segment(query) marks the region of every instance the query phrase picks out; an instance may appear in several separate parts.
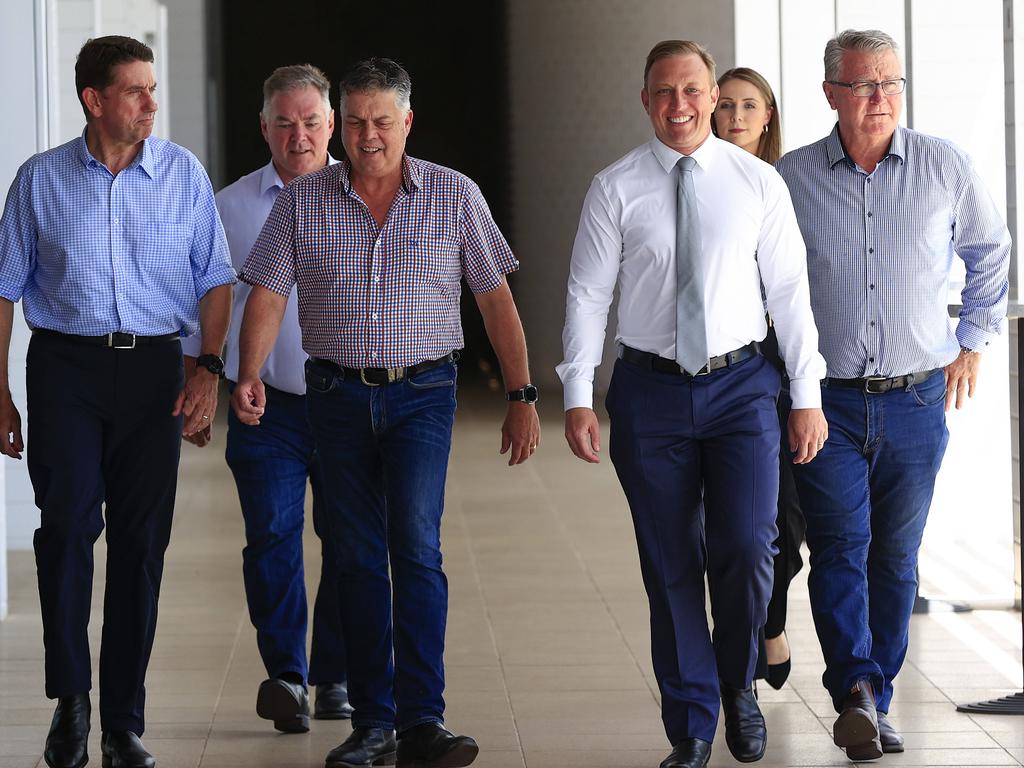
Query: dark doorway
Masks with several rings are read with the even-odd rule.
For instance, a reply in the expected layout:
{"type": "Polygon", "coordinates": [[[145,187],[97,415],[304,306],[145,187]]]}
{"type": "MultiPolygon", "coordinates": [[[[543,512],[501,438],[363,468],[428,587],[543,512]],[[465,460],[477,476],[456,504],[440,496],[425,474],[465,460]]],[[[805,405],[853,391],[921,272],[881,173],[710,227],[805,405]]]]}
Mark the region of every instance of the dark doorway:
{"type": "MultiPolygon", "coordinates": [[[[216,73],[218,100],[216,122],[225,185],[268,162],[269,154],[258,128],[263,80],[278,66],[308,62],[322,68],[334,84],[352,62],[371,56],[385,56],[400,61],[412,76],[415,120],[408,142],[408,154],[456,169],[478,182],[503,233],[509,233],[507,154],[507,117],[508,89],[505,74],[505,3],[458,0],[442,3],[403,1],[367,4],[343,1],[295,2],[249,0],[245,3],[226,1],[214,4],[210,30],[214,30],[212,72],[216,73]]],[[[474,301],[464,287],[462,315],[467,347],[462,372],[470,376],[495,364],[474,301]]],[[[329,149],[334,157],[344,157],[338,125],[329,149]]],[[[337,109],[337,91],[332,88],[332,102],[337,109]]]]}

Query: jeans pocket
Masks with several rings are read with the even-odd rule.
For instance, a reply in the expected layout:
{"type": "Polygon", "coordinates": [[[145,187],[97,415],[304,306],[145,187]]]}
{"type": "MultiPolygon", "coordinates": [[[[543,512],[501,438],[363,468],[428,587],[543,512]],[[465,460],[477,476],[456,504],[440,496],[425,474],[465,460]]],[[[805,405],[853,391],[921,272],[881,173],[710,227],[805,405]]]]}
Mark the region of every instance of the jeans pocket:
{"type": "Polygon", "coordinates": [[[425,371],[405,380],[406,384],[414,390],[424,390],[444,388],[454,388],[457,376],[456,368],[454,363],[447,363],[425,371]]]}
{"type": "Polygon", "coordinates": [[[908,389],[918,406],[925,407],[933,406],[944,401],[946,396],[945,377],[941,370],[930,376],[927,380],[911,385],[908,389]]]}
{"type": "Polygon", "coordinates": [[[312,360],[307,360],[305,364],[305,379],[307,387],[307,391],[325,395],[334,389],[337,379],[336,374],[325,367],[312,360]]]}

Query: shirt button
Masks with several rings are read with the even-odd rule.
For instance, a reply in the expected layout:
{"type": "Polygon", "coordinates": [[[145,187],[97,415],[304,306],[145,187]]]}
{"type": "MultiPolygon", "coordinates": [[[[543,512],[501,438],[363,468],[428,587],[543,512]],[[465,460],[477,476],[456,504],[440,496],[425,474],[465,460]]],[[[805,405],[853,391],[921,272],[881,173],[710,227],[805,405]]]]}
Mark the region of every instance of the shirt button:
{"type": "Polygon", "coordinates": [[[876,325],[874,321],[871,321],[870,324],[871,327],[875,327],[875,325],[876,325]]]}
{"type": "Polygon", "coordinates": [[[118,217],[114,217],[113,221],[115,224],[119,224],[119,219],[118,217]]]}
{"type": "Polygon", "coordinates": [[[377,320],[378,318],[378,313],[375,312],[371,314],[371,319],[373,320],[377,320]]]}
{"type": "Polygon", "coordinates": [[[870,286],[869,286],[871,290],[874,290],[875,286],[874,284],[870,284],[870,286]]]}
{"type": "Polygon", "coordinates": [[[872,217],[873,215],[873,213],[869,211],[867,214],[868,217],[872,217]]]}
{"type": "Polygon", "coordinates": [[[380,279],[379,276],[375,275],[373,275],[372,278],[372,282],[375,283],[379,283],[380,279]]]}
{"type": "Polygon", "coordinates": [[[376,359],[377,355],[377,353],[375,352],[371,352],[370,351],[369,356],[372,359],[376,359]]]}
{"type": "Polygon", "coordinates": [[[869,248],[869,254],[873,254],[874,253],[874,249],[873,248],[869,248]]]}

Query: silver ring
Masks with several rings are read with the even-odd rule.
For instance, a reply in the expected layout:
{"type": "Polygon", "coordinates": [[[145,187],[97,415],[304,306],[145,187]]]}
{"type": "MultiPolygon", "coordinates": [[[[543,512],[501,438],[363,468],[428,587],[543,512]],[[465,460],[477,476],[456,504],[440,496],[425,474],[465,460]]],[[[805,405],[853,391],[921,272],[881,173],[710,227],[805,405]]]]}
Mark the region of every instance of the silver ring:
{"type": "Polygon", "coordinates": [[[202,419],[207,420],[209,419],[209,416],[203,414],[202,419]]]}

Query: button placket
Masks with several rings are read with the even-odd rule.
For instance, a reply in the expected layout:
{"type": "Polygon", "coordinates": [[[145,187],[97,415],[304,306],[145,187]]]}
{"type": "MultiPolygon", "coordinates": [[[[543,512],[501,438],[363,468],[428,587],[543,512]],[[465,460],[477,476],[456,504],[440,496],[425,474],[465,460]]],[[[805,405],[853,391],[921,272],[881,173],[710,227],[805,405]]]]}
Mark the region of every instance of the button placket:
{"type": "Polygon", "coordinates": [[[867,342],[867,375],[877,375],[879,371],[878,361],[880,332],[878,326],[880,309],[878,296],[879,292],[876,288],[878,273],[875,254],[875,247],[877,228],[873,215],[873,199],[871,177],[866,175],[863,180],[864,218],[864,256],[867,287],[866,295],[869,326],[866,330],[867,342]]]}

